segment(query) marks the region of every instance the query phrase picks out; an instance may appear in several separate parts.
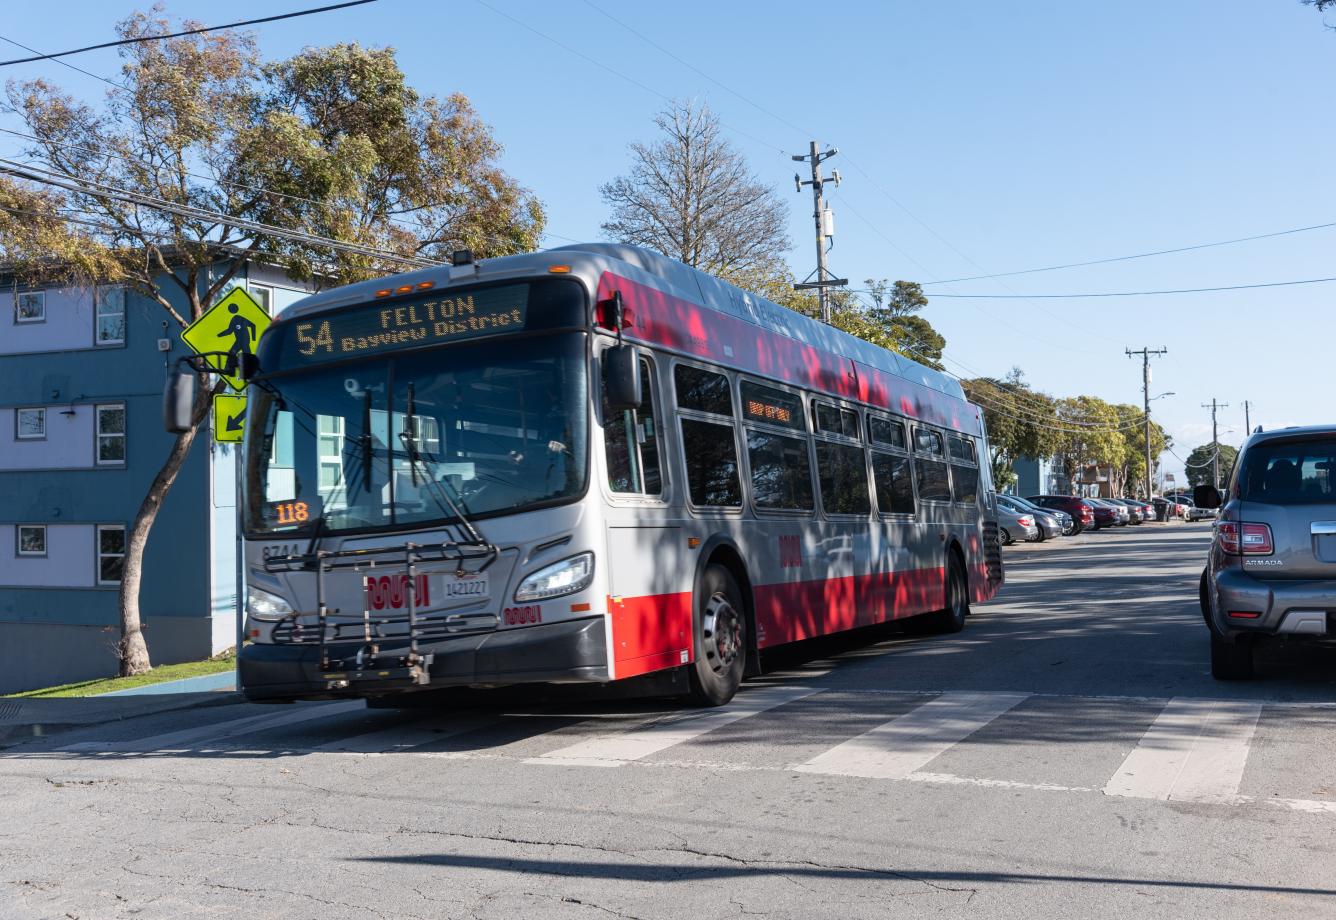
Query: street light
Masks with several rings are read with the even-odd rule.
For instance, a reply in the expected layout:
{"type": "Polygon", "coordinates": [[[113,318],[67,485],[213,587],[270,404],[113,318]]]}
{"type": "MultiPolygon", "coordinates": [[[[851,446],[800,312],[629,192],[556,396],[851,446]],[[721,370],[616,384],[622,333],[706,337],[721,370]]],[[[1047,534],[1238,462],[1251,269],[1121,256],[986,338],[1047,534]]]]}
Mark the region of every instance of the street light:
{"type": "Polygon", "coordinates": [[[1147,402],[1152,401],[1162,398],[1176,395],[1176,393],[1172,391],[1169,391],[1150,398],[1147,402]]]}

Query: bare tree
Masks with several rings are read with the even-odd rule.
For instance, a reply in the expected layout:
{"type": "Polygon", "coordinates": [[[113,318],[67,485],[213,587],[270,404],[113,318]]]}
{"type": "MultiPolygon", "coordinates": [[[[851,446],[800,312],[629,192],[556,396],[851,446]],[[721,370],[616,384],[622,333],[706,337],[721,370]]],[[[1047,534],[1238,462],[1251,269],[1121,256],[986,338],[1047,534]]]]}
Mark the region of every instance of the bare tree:
{"type": "Polygon", "coordinates": [[[652,249],[702,270],[726,276],[746,276],[774,265],[790,245],[786,230],[787,210],[770,186],[758,180],[749,170],[744,158],[720,134],[720,122],[707,105],[674,101],[654,119],[664,136],[653,144],[635,143],[630,146],[632,161],[630,172],[600,187],[602,197],[612,210],[612,217],[601,228],[615,240],[652,249]]]}

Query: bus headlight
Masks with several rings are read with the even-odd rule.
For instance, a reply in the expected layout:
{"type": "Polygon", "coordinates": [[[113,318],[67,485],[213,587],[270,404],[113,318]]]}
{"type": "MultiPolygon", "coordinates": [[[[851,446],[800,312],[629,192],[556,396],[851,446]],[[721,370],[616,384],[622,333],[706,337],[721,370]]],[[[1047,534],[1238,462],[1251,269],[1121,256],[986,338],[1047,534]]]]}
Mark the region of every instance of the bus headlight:
{"type": "Polygon", "coordinates": [[[279,620],[293,613],[293,609],[290,604],[280,597],[252,586],[248,586],[247,599],[247,611],[250,616],[258,620],[279,620]]]}
{"type": "Polygon", "coordinates": [[[515,601],[522,602],[544,600],[578,592],[588,587],[593,579],[593,553],[586,552],[545,567],[527,576],[515,591],[515,601]]]}

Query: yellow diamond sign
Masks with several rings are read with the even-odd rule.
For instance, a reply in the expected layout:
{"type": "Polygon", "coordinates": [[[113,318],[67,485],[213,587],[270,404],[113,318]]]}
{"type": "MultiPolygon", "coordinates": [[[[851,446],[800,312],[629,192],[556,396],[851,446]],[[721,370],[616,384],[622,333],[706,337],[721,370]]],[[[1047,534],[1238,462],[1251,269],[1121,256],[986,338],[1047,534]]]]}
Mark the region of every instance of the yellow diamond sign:
{"type": "Polygon", "coordinates": [[[217,353],[235,354],[239,352],[254,354],[260,338],[272,321],[261,306],[243,289],[235,288],[180,333],[182,338],[188,346],[198,354],[209,355],[203,360],[237,391],[243,391],[248,384],[240,378],[220,373],[226,359],[217,353]]]}
{"type": "Polygon", "coordinates": [[[242,441],[247,407],[247,396],[238,394],[217,394],[213,398],[214,434],[216,441],[224,443],[242,441]]]}

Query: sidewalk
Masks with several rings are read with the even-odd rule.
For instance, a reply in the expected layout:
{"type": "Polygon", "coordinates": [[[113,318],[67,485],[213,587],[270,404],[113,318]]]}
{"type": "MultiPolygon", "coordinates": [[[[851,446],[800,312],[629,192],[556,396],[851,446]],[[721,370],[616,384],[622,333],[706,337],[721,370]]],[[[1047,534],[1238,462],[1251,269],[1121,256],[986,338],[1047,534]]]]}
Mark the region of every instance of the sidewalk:
{"type": "Polygon", "coordinates": [[[18,698],[0,699],[0,748],[82,726],[135,718],[180,709],[237,702],[239,698],[233,693],[235,672],[216,674],[154,684],[97,696],[77,698],[18,698]]]}

